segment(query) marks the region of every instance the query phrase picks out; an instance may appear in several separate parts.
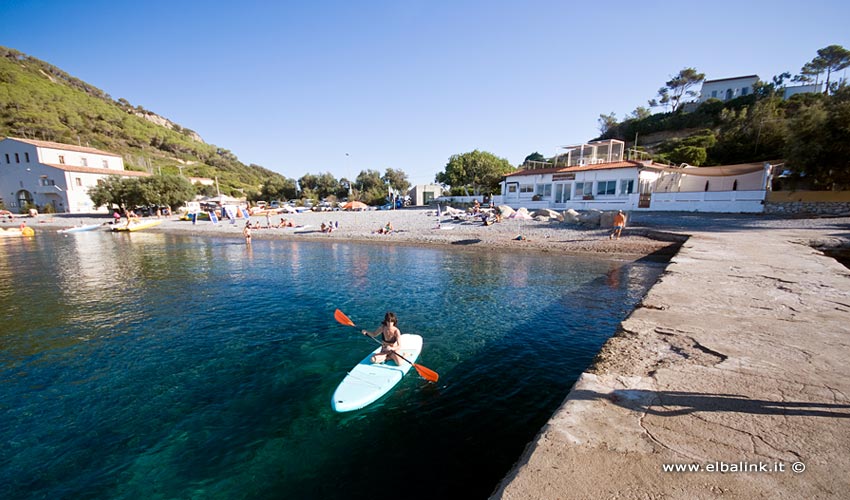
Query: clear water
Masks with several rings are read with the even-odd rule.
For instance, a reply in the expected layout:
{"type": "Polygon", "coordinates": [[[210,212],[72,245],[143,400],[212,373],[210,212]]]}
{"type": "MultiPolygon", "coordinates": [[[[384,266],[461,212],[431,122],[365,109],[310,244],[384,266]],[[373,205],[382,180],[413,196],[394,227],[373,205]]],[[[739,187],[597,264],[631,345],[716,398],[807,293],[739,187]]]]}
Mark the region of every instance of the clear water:
{"type": "Polygon", "coordinates": [[[0,239],[0,480],[5,498],[382,498],[396,495],[407,499],[486,498],[560,403],[579,374],[663,270],[663,262],[632,262],[488,251],[257,240],[249,250],[240,239],[215,239],[155,233],[114,234],[93,232],[60,236],[41,231],[36,239],[0,239]],[[438,384],[425,383],[413,370],[390,394],[360,412],[334,413],[329,402],[337,384],[374,344],[332,319],[337,307],[364,328],[375,328],[387,309],[398,313],[401,331],[421,334],[426,341],[419,362],[441,374],[438,384]]]}

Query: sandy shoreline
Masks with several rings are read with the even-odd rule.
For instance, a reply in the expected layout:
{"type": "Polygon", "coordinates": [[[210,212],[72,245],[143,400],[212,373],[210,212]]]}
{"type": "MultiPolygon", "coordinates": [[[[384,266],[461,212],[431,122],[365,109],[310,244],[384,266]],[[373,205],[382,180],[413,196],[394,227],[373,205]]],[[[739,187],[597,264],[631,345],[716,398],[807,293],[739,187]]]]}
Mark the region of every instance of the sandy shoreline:
{"type": "MultiPolygon", "coordinates": [[[[632,257],[658,253],[671,255],[683,238],[639,227],[627,227],[620,240],[609,240],[610,228],[584,228],[576,224],[548,221],[506,219],[502,222],[487,226],[477,221],[455,220],[447,216],[440,217],[439,229],[434,210],[416,208],[390,211],[340,212],[311,212],[282,215],[301,228],[286,228],[256,229],[251,232],[254,241],[265,239],[287,239],[309,241],[346,241],[384,244],[429,245],[499,250],[536,251],[570,254],[618,255],[632,257]],[[339,228],[329,234],[320,232],[321,223],[331,221],[338,223],[339,228]],[[395,229],[392,234],[378,234],[374,232],[390,222],[395,229]]],[[[198,235],[241,238],[245,220],[238,218],[235,224],[225,221],[214,224],[209,221],[199,221],[195,224],[172,217],[162,217],[163,223],[145,232],[175,232],[198,235]]],[[[4,221],[0,227],[17,226],[23,220],[36,230],[56,230],[82,224],[107,223],[112,219],[104,216],[43,215],[36,218],[20,217],[11,223],[4,221]]],[[[251,216],[252,224],[266,225],[266,216],[251,216]]],[[[273,227],[281,220],[281,215],[272,215],[271,220],[273,227]]]]}

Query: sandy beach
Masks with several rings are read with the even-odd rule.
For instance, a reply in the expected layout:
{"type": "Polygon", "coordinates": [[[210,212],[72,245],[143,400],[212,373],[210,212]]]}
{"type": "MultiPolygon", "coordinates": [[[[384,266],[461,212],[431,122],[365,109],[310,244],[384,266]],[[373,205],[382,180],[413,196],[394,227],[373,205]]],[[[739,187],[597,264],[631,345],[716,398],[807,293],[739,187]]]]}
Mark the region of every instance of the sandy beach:
{"type": "MultiPolygon", "coordinates": [[[[479,221],[457,220],[445,215],[438,219],[433,209],[409,208],[400,210],[349,212],[308,212],[297,214],[271,215],[271,224],[276,227],[283,216],[298,227],[290,228],[253,229],[252,234],[254,241],[265,239],[286,239],[316,241],[348,241],[381,244],[432,245],[448,245],[459,248],[553,252],[571,254],[621,255],[625,257],[641,256],[659,252],[672,254],[683,238],[644,227],[628,226],[619,240],[609,240],[610,228],[591,228],[555,220],[525,220],[509,219],[487,226],[479,221]],[[322,222],[332,222],[339,227],[330,233],[320,232],[322,222]],[[388,235],[376,232],[390,222],[395,230],[388,235]]],[[[233,225],[227,220],[215,224],[205,219],[194,224],[172,216],[162,218],[163,223],[145,232],[173,232],[220,237],[241,238],[245,220],[238,218],[233,225]]],[[[16,226],[23,220],[37,231],[52,231],[77,225],[110,222],[111,218],[105,215],[91,216],[41,214],[37,217],[16,217],[14,222],[3,221],[2,226],[16,226]]],[[[266,226],[266,216],[251,216],[252,225],[266,226]]]]}

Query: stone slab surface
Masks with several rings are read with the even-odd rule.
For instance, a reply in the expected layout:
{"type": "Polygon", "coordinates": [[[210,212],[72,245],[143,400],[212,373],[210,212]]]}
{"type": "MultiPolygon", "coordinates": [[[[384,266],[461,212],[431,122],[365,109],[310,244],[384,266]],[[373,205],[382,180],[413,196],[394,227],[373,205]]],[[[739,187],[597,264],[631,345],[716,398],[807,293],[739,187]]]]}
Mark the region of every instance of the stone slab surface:
{"type": "Polygon", "coordinates": [[[528,499],[807,498],[850,498],[850,270],[808,245],[813,239],[846,238],[848,231],[838,233],[812,229],[728,229],[692,233],[658,282],[597,356],[593,366],[581,376],[563,403],[492,496],[499,499],[528,499]],[[671,463],[701,468],[695,472],[670,472],[663,469],[671,463]]]}

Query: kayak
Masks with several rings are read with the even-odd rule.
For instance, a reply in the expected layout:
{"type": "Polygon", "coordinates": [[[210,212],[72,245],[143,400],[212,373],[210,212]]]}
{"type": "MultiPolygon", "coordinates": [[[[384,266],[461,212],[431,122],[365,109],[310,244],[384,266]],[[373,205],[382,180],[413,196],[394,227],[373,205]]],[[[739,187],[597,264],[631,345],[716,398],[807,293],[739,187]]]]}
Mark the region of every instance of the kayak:
{"type": "Polygon", "coordinates": [[[134,222],[129,225],[123,224],[117,227],[113,227],[111,231],[128,231],[132,232],[151,227],[161,224],[164,220],[149,220],[151,221],[138,222],[134,222]]]}
{"type": "MultiPolygon", "coordinates": [[[[368,355],[347,374],[335,391],[332,398],[332,408],[338,412],[346,412],[360,409],[374,402],[393,388],[411,368],[411,364],[402,360],[401,367],[389,360],[381,364],[373,364],[370,359],[372,355],[380,352],[382,347],[378,347],[368,355]]],[[[411,362],[415,362],[421,351],[423,341],[421,336],[413,334],[402,334],[400,339],[401,349],[400,354],[411,362]]]]}
{"type": "Polygon", "coordinates": [[[92,224],[88,225],[77,226],[65,229],[58,230],[59,233],[66,233],[83,232],[95,230],[101,227],[103,224],[92,224]]]}

